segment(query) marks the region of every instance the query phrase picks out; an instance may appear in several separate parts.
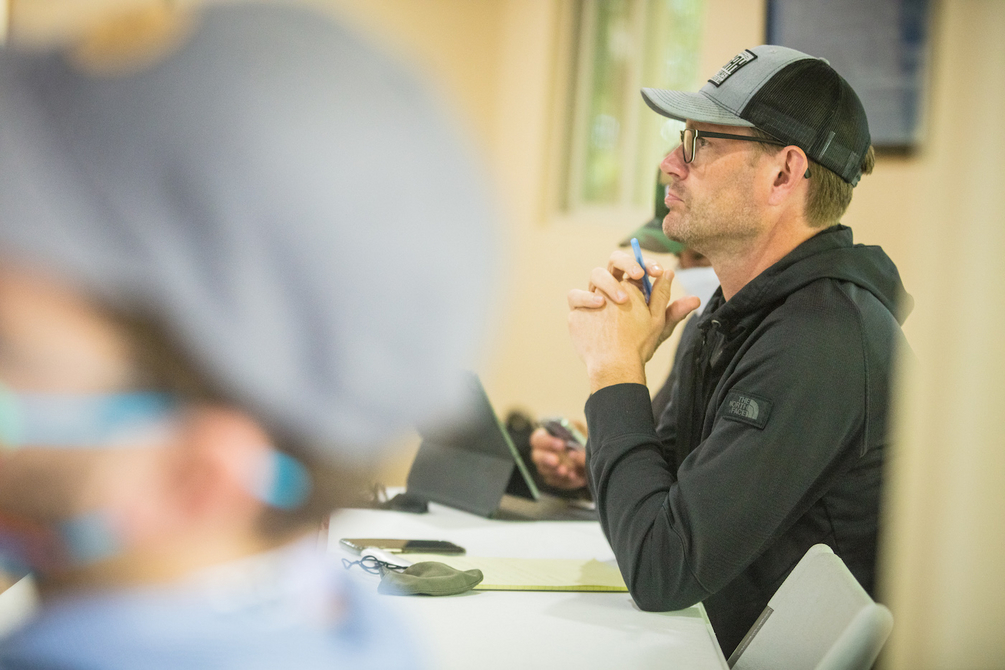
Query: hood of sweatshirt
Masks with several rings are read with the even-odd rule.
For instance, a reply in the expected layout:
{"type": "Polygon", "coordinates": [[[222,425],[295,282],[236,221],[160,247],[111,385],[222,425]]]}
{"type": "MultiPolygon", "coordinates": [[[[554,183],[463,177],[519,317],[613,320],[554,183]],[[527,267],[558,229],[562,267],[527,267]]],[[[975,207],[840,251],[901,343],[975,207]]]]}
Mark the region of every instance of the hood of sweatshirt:
{"type": "Polygon", "coordinates": [[[873,294],[902,324],[913,307],[913,298],[906,292],[895,264],[879,246],[854,244],[851,228],[839,224],[826,229],[801,244],[775,264],[753,279],[724,304],[721,289],[714,296],[704,314],[709,316],[713,311],[717,320],[734,323],[747,315],[779,301],[808,284],[823,278],[828,278],[851,282],[873,294]]]}

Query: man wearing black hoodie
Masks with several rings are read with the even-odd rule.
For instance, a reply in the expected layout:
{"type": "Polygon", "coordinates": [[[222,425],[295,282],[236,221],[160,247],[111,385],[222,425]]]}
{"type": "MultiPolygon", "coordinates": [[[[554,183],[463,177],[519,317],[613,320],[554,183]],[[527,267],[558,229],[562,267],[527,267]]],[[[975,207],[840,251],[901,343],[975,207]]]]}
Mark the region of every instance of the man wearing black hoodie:
{"type": "Polygon", "coordinates": [[[657,113],[686,122],[681,145],[660,166],[670,178],[664,232],[709,258],[722,284],[678,350],[681,373],[657,429],[645,384],[644,363],[695,304],[693,297],[669,302],[671,274],[649,262],[644,270],[629,253],[614,252],[607,267],[593,270],[588,290],[571,290],[569,324],[574,346],[588,368],[592,394],[585,408],[589,428],[588,473],[603,527],[634,599],[645,610],[675,610],[703,601],[724,653],[731,654],[794,565],[813,543],[829,544],[868,591],[874,592],[877,533],[893,358],[904,339],[898,321],[905,295],[896,267],[880,248],[853,244],[851,230],[838,223],[862,174],[871,172],[874,160],[864,109],[851,87],[824,61],[778,46],[759,46],[737,55],[697,93],[643,89],[643,98],[657,113]],[[654,278],[650,300],[637,288],[646,275],[654,278]]]}

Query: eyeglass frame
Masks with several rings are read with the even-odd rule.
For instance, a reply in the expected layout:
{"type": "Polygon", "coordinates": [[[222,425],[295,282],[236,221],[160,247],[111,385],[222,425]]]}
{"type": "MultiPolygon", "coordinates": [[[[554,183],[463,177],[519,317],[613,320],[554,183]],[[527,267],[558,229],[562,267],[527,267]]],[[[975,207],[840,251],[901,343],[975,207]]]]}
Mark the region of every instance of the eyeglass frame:
{"type": "Polygon", "coordinates": [[[780,146],[787,146],[778,140],[761,138],[752,136],[720,133],[690,128],[685,128],[680,131],[681,145],[684,148],[682,152],[685,164],[689,164],[693,162],[697,152],[697,147],[696,142],[699,137],[748,141],[780,146]],[[694,134],[691,143],[691,159],[687,158],[685,135],[688,131],[694,134]]]}
{"type": "MultiPolygon", "coordinates": [[[[774,139],[769,139],[743,135],[730,134],[707,131],[691,128],[684,128],[680,132],[682,155],[685,164],[689,164],[693,162],[697,152],[697,147],[696,142],[699,137],[704,137],[716,139],[728,139],[761,143],[778,146],[788,146],[784,143],[774,139]],[[685,139],[685,133],[692,132],[693,136],[691,143],[691,158],[687,160],[687,153],[685,139]]],[[[803,178],[810,178],[811,174],[808,167],[803,178]]]]}
{"type": "Polygon", "coordinates": [[[365,572],[383,577],[388,571],[403,572],[409,566],[390,563],[381,560],[372,555],[367,555],[355,561],[351,561],[346,558],[341,558],[344,569],[348,570],[355,566],[359,566],[365,572]]]}

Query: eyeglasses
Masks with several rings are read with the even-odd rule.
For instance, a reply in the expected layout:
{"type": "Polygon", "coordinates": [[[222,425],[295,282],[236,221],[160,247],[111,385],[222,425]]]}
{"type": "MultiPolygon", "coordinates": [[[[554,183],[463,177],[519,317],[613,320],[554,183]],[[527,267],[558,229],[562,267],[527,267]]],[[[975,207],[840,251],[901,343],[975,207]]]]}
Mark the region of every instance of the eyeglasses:
{"type": "Polygon", "coordinates": [[[398,565],[382,561],[371,555],[367,555],[356,561],[351,561],[346,558],[342,558],[342,564],[347,571],[354,566],[358,566],[366,572],[370,574],[379,575],[383,577],[388,571],[401,572],[405,570],[408,566],[402,565],[398,565]]]}
{"type": "Polygon", "coordinates": [[[0,382],[0,449],[15,449],[25,445],[42,445],[62,448],[107,446],[137,442],[144,444],[158,442],[163,438],[164,428],[179,411],[179,399],[161,392],[140,392],[80,394],[66,393],[27,393],[17,392],[0,382]]]}
{"type": "Polygon", "coordinates": [[[697,141],[699,137],[727,139],[760,143],[781,146],[786,146],[777,140],[742,135],[718,133],[706,131],[701,131],[690,127],[680,131],[681,143],[683,150],[684,162],[688,164],[694,161],[697,150],[697,141]]]}
{"type": "MultiPolygon", "coordinates": [[[[66,393],[26,393],[14,391],[0,381],[0,453],[25,447],[62,449],[71,448],[81,449],[120,446],[162,446],[173,421],[181,410],[181,400],[170,394],[154,391],[82,394],[66,393]]],[[[286,510],[299,508],[311,493],[311,475],[299,459],[269,447],[263,460],[245,483],[249,493],[270,506],[286,510]]]]}

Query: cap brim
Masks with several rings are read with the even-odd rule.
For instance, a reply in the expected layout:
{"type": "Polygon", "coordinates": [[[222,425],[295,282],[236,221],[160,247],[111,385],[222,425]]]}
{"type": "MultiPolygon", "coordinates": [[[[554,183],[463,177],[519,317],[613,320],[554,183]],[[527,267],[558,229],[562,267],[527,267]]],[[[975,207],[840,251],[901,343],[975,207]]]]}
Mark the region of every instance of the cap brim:
{"type": "Polygon", "coordinates": [[[634,231],[619,244],[623,247],[629,246],[632,238],[637,238],[642,249],[656,253],[669,253],[678,254],[685,249],[683,244],[669,239],[662,231],[662,218],[653,218],[634,231]]]}
{"type": "Polygon", "coordinates": [[[648,106],[659,114],[682,121],[688,120],[721,125],[753,127],[752,123],[741,118],[723,107],[701,92],[688,92],[651,88],[642,88],[641,93],[648,106]]]}

